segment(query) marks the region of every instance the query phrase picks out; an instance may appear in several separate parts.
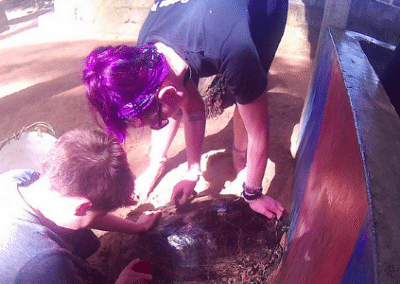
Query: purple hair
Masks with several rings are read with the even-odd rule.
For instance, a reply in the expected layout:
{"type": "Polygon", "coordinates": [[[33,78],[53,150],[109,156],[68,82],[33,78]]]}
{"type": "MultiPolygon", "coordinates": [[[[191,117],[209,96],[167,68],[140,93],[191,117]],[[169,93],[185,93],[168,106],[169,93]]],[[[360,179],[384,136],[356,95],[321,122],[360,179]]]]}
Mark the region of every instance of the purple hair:
{"type": "Polygon", "coordinates": [[[141,47],[121,45],[114,47],[100,47],[91,52],[86,59],[82,78],[84,86],[85,92],[93,110],[98,112],[101,115],[109,133],[114,135],[120,143],[126,138],[126,129],[128,125],[128,119],[136,117],[141,118],[141,114],[154,102],[157,95],[158,90],[168,73],[168,66],[164,56],[157,52],[155,45],[150,45],[141,47]]]}

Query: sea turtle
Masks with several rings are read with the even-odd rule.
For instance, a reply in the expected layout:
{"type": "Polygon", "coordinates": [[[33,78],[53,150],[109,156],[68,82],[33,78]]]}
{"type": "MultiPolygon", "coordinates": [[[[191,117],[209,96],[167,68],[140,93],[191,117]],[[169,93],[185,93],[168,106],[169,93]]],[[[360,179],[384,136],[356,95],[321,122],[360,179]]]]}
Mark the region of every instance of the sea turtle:
{"type": "Polygon", "coordinates": [[[209,196],[198,198],[186,206],[178,209],[173,206],[161,208],[162,218],[155,228],[143,234],[138,239],[133,237],[129,247],[133,248],[127,257],[131,259],[139,257],[150,262],[153,279],[152,283],[185,283],[189,281],[195,281],[189,283],[264,283],[280,261],[283,253],[283,249],[280,244],[281,238],[287,228],[288,221],[285,213],[280,220],[269,220],[264,216],[253,211],[245,201],[235,195],[221,195],[216,197],[209,196]]]}

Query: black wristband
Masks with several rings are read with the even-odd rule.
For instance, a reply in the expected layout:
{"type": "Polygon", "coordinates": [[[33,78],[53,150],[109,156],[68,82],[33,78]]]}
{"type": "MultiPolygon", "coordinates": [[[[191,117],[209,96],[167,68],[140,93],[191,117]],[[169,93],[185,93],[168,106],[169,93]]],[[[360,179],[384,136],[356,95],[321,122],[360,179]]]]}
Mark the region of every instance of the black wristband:
{"type": "Polygon", "coordinates": [[[258,199],[263,195],[261,194],[263,193],[259,192],[256,194],[248,194],[244,191],[243,190],[242,194],[245,201],[249,203],[254,201],[258,199]]]}
{"type": "Polygon", "coordinates": [[[243,186],[243,190],[242,195],[245,201],[249,203],[254,201],[258,199],[262,196],[262,187],[259,187],[255,188],[247,186],[244,181],[243,186]]]}
{"type": "Polygon", "coordinates": [[[243,186],[243,190],[247,192],[247,193],[254,194],[260,192],[262,192],[262,187],[251,187],[247,185],[246,184],[244,181],[243,186]]]}

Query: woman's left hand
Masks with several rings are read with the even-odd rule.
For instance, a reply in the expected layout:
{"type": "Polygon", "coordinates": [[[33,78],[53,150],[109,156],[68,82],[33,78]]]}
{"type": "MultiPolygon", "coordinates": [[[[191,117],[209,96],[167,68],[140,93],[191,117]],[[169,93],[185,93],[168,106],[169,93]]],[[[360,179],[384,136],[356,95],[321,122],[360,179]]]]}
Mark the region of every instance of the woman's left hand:
{"type": "Polygon", "coordinates": [[[272,219],[276,216],[277,219],[279,220],[283,214],[284,208],[280,203],[271,197],[264,195],[263,194],[260,198],[250,203],[249,204],[252,209],[257,212],[265,216],[270,219],[272,219]]]}

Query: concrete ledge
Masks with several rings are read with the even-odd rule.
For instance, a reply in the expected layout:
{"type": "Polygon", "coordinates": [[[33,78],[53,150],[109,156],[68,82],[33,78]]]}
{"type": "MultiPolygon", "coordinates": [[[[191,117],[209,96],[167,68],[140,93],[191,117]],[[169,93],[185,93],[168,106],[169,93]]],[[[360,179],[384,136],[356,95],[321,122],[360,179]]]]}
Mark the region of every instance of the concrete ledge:
{"type": "Polygon", "coordinates": [[[144,0],[138,1],[132,0],[128,1],[124,0],[110,1],[96,1],[88,0],[84,1],[74,0],[54,0],[54,15],[49,15],[38,25],[42,27],[49,26],[56,26],[61,29],[82,29],[88,32],[97,33],[107,36],[124,36],[129,35],[136,38],[153,2],[149,0],[144,0]]]}
{"type": "MultiPolygon", "coordinates": [[[[137,1],[133,0],[127,1],[117,0],[119,1],[65,0],[54,0],[54,13],[40,17],[39,23],[39,27],[55,29],[62,31],[70,30],[85,31],[110,36],[129,36],[136,40],[138,36],[140,29],[148,14],[153,3],[153,0],[145,0],[137,1]]],[[[318,38],[320,26],[323,14],[323,9],[306,5],[298,1],[290,1],[289,5],[288,20],[284,36],[277,52],[301,56],[313,56],[316,46],[318,38]]]]}

